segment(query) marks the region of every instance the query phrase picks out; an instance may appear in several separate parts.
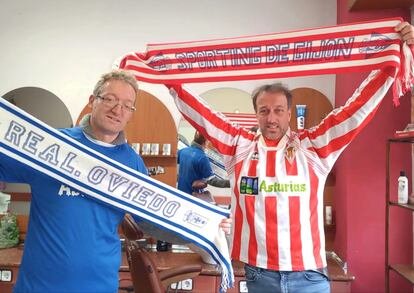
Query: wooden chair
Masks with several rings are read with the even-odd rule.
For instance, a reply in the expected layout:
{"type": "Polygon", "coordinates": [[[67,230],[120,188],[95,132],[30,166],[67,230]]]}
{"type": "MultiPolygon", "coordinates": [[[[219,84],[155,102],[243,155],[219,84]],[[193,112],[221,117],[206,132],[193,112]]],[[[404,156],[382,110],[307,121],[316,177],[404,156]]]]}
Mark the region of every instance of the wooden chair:
{"type": "Polygon", "coordinates": [[[146,249],[139,246],[135,240],[142,239],[144,234],[134,220],[130,215],[126,215],[123,221],[122,226],[125,237],[125,248],[135,293],[164,293],[170,284],[178,282],[186,279],[193,278],[200,274],[202,268],[200,264],[192,264],[184,266],[172,268],[164,271],[158,272],[156,265],[146,249]]]}

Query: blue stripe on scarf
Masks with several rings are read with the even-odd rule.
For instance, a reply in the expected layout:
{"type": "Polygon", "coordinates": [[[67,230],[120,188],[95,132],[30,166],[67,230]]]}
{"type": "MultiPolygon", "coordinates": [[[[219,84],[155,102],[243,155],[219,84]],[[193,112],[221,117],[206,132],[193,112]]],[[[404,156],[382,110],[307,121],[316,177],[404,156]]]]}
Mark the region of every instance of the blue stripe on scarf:
{"type": "Polygon", "coordinates": [[[121,171],[139,179],[156,187],[174,195],[182,199],[184,199],[194,204],[224,216],[227,217],[229,216],[229,212],[224,211],[220,208],[213,205],[209,205],[202,201],[197,201],[193,198],[189,196],[184,195],[171,188],[159,184],[155,181],[148,180],[147,176],[143,176],[138,172],[133,172],[127,169],[121,164],[114,163],[108,160],[103,156],[97,155],[86,148],[80,144],[76,144],[70,140],[68,140],[66,136],[59,132],[54,132],[35,121],[0,102],[0,107],[1,107],[14,114],[20,118],[37,127],[51,135],[61,140],[82,152],[87,154],[121,171]]]}

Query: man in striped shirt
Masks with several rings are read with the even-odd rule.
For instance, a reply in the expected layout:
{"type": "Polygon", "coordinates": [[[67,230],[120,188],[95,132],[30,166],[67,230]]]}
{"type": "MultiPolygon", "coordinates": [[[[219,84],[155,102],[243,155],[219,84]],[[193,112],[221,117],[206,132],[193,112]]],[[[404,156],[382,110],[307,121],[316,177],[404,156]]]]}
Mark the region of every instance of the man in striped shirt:
{"type": "MultiPolygon", "coordinates": [[[[381,69],[371,73],[345,105],[331,112],[317,127],[296,134],[290,130],[289,123],[291,116],[291,92],[281,84],[273,84],[260,87],[253,93],[253,103],[260,130],[257,134],[229,123],[223,115],[214,111],[200,99],[189,91],[179,86],[171,86],[170,90],[180,111],[187,120],[210,141],[223,156],[225,166],[231,182],[233,224],[231,236],[232,240],[231,254],[232,258],[244,262],[247,282],[249,292],[329,292],[330,288],[326,272],[325,242],[323,220],[323,191],[326,178],[340,154],[372,118],[386,93],[394,81],[394,77],[381,69]]],[[[414,27],[405,22],[396,27],[405,42],[414,44],[414,27]]]]}

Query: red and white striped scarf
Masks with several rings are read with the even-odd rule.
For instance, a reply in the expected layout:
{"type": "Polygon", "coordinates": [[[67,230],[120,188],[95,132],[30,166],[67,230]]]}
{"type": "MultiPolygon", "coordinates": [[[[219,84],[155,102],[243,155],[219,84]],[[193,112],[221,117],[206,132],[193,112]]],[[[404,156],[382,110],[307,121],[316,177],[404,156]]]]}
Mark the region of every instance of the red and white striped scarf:
{"type": "Polygon", "coordinates": [[[400,34],[395,31],[395,26],[403,20],[396,18],[382,20],[357,23],[320,28],[233,38],[159,44],[149,44],[145,53],[131,53],[124,56],[116,66],[133,72],[138,80],[152,83],[175,84],[277,78],[298,76],[328,74],[355,71],[368,71],[376,69],[387,70],[391,76],[396,76],[396,81],[393,88],[394,100],[398,104],[397,98],[410,89],[413,76],[413,60],[411,51],[407,45],[402,44],[400,34]]]}

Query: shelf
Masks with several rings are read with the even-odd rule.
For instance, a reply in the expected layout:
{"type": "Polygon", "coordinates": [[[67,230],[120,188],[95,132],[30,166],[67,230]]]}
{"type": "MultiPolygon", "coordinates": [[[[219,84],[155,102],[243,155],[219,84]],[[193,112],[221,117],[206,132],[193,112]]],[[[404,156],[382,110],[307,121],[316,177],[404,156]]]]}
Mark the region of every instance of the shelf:
{"type": "MultiPolygon", "coordinates": [[[[386,236],[385,243],[385,250],[386,276],[385,281],[386,287],[386,292],[390,293],[390,271],[392,270],[402,277],[407,280],[412,284],[414,284],[414,265],[395,264],[391,265],[390,262],[390,246],[389,242],[390,236],[390,210],[392,206],[401,208],[414,212],[414,204],[401,204],[396,200],[390,200],[391,193],[390,188],[391,184],[390,182],[391,154],[391,146],[395,143],[408,143],[412,145],[414,144],[414,137],[409,136],[405,137],[394,137],[387,140],[386,149],[386,212],[385,235],[386,236]]],[[[406,261],[411,263],[411,260],[406,261]]]]}
{"type": "Polygon", "coordinates": [[[399,264],[395,264],[393,265],[389,265],[389,268],[393,270],[410,282],[412,284],[414,284],[414,266],[412,265],[405,265],[399,264]]]}
{"type": "Polygon", "coordinates": [[[388,139],[389,142],[393,142],[410,143],[414,143],[414,137],[410,136],[411,137],[398,137],[398,138],[396,137],[388,139]]]}
{"type": "MultiPolygon", "coordinates": [[[[11,201],[31,201],[32,195],[31,197],[31,192],[10,192],[11,197],[11,201]]],[[[8,193],[7,191],[6,193],[8,193]]]]}
{"type": "Polygon", "coordinates": [[[393,206],[398,206],[403,208],[408,209],[412,211],[414,211],[414,205],[406,204],[399,204],[398,202],[390,201],[389,204],[393,206]]]}

